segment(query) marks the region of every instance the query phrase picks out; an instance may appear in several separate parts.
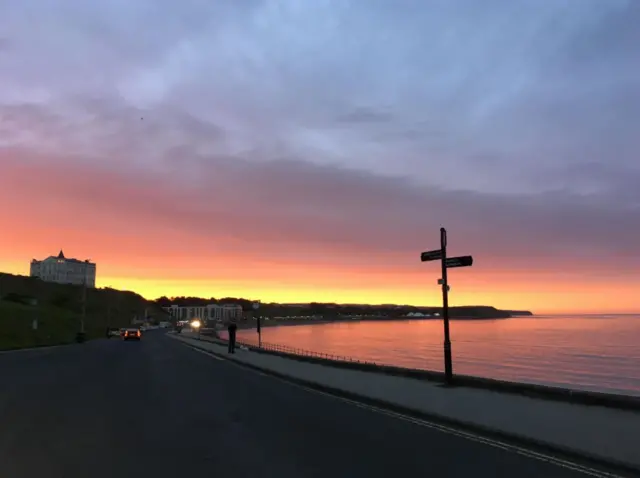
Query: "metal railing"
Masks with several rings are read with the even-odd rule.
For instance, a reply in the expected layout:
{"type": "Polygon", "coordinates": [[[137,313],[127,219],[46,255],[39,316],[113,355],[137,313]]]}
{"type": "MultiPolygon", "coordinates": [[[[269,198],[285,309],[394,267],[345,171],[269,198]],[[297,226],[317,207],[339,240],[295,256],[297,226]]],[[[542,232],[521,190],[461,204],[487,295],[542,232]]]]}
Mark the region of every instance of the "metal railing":
{"type": "MultiPolygon", "coordinates": [[[[590,404],[614,403],[618,406],[635,410],[639,410],[640,406],[637,395],[619,395],[605,391],[596,392],[588,390],[569,388],[561,385],[532,382],[520,382],[508,379],[496,378],[488,378],[463,374],[457,376],[457,380],[462,380],[468,386],[520,393],[535,393],[544,396],[559,397],[564,400],[575,401],[590,404]]],[[[260,343],[237,340],[235,345],[258,351],[262,350],[270,352],[355,364],[364,364],[392,371],[406,371],[410,374],[401,373],[407,376],[442,376],[442,372],[427,369],[394,365],[386,363],[360,359],[348,356],[314,351],[285,345],[265,342],[260,343]]],[[[213,336],[197,337],[201,340],[227,344],[229,340],[216,334],[213,336]]]]}
{"type": "MultiPolygon", "coordinates": [[[[360,359],[354,357],[315,351],[279,344],[269,343],[262,341],[262,343],[250,342],[240,340],[236,340],[236,347],[246,347],[247,349],[260,350],[284,354],[300,356],[347,363],[368,365],[383,368],[400,368],[412,371],[431,373],[433,371],[412,367],[400,367],[386,363],[360,359]]],[[[193,337],[199,340],[228,344],[228,338],[215,333],[193,337]]]]}
{"type": "MultiPolygon", "coordinates": [[[[428,373],[432,371],[413,367],[400,367],[391,364],[369,360],[365,360],[354,357],[315,351],[279,344],[270,343],[262,341],[261,343],[240,340],[236,340],[236,347],[240,346],[255,350],[261,350],[284,354],[300,356],[347,363],[367,365],[384,368],[400,368],[408,370],[428,373]]],[[[222,342],[226,345],[229,339],[216,333],[193,337],[199,340],[215,342],[222,342]]]]}
{"type": "Polygon", "coordinates": [[[250,348],[288,354],[322,359],[336,361],[373,365],[379,366],[381,364],[371,361],[367,361],[348,356],[327,353],[308,350],[290,346],[263,342],[259,345],[255,343],[240,341],[236,341],[236,345],[241,345],[250,348]]]}
{"type": "MultiPolygon", "coordinates": [[[[249,342],[240,340],[236,340],[236,346],[243,346],[251,349],[262,350],[292,355],[316,358],[320,359],[368,365],[381,366],[386,365],[377,362],[364,360],[348,356],[315,351],[279,344],[270,343],[262,341],[260,344],[253,342],[249,342]]],[[[217,341],[228,342],[228,338],[220,336],[215,332],[197,337],[198,339],[208,341],[217,341]]]]}

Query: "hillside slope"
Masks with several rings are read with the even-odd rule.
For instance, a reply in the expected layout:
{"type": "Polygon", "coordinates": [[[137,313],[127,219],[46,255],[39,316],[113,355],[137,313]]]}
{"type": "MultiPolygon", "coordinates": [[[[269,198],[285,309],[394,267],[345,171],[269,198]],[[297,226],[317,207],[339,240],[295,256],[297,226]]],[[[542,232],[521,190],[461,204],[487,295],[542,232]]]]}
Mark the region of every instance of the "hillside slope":
{"type": "MultiPolygon", "coordinates": [[[[80,326],[83,293],[81,286],[49,283],[31,277],[0,273],[0,349],[16,348],[72,342],[80,326]],[[32,324],[36,318],[38,322],[38,328],[34,331],[32,324]]],[[[133,292],[105,289],[87,289],[85,330],[88,338],[104,336],[107,327],[122,327],[130,325],[134,317],[143,318],[145,311],[152,320],[164,320],[167,316],[158,305],[133,292]]]]}

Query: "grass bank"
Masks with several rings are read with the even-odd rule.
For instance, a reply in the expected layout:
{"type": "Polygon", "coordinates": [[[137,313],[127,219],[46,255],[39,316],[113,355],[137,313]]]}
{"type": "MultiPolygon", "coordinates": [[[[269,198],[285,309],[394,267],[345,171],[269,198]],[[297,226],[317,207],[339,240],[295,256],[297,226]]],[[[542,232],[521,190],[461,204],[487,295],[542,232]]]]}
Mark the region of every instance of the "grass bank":
{"type": "MultiPolygon", "coordinates": [[[[71,343],[75,339],[75,334],[79,329],[80,319],[79,315],[64,309],[51,306],[36,306],[7,302],[0,302],[0,350],[5,350],[71,343]],[[33,327],[35,320],[38,328],[33,327]]],[[[86,331],[90,337],[98,336],[94,327],[86,331]]]]}
{"type": "MultiPolygon", "coordinates": [[[[51,283],[47,283],[35,278],[0,273],[0,350],[62,344],[74,342],[76,334],[79,330],[83,299],[82,286],[51,283]],[[33,328],[33,320],[37,320],[37,329],[33,328]]],[[[87,339],[105,336],[106,327],[122,327],[129,326],[134,318],[142,319],[146,314],[156,321],[166,320],[168,316],[155,304],[132,292],[106,288],[100,289],[89,288],[86,292],[86,306],[85,329],[87,339]]]]}

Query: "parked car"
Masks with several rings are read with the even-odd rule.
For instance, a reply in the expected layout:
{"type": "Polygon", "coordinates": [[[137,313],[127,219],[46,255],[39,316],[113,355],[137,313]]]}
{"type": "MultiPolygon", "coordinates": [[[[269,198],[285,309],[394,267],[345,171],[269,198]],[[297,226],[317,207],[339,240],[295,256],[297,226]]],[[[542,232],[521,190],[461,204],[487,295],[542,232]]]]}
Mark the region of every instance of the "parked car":
{"type": "Polygon", "coordinates": [[[111,327],[107,329],[107,338],[116,337],[120,336],[121,335],[121,331],[117,328],[113,328],[111,327]]]}

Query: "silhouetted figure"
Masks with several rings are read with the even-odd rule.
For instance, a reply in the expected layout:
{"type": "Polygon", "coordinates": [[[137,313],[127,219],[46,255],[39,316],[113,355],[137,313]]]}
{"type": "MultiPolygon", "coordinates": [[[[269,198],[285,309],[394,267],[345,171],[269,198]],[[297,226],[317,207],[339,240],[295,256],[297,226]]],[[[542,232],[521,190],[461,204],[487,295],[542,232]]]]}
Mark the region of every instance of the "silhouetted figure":
{"type": "Polygon", "coordinates": [[[237,326],[235,318],[229,320],[227,327],[228,331],[228,353],[234,354],[235,352],[236,336],[237,326]]]}

